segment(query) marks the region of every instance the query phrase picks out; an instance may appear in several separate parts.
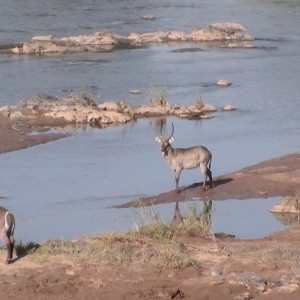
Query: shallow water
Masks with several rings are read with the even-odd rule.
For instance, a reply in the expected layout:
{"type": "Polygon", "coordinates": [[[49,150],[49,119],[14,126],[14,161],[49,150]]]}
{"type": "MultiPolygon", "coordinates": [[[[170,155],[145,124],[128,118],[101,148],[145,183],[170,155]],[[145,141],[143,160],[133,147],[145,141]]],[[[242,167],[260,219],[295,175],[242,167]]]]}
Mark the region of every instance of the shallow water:
{"type": "MultiPolygon", "coordinates": [[[[255,42],[256,49],[223,49],[205,44],[181,44],[151,45],[138,49],[126,49],[103,54],[42,57],[20,56],[0,56],[0,105],[15,104],[25,98],[41,93],[57,96],[65,95],[64,90],[72,89],[76,92],[87,89],[98,102],[114,99],[124,99],[134,105],[149,103],[149,95],[154,86],[165,86],[168,92],[167,99],[171,104],[193,104],[197,95],[201,95],[202,100],[219,108],[229,103],[238,108],[235,112],[227,113],[218,112],[213,119],[201,121],[191,121],[168,118],[168,126],[164,129],[169,132],[171,119],[175,125],[175,147],[182,147],[198,144],[206,145],[213,153],[212,169],[214,177],[273,157],[299,151],[300,139],[299,79],[300,75],[300,34],[297,26],[300,14],[300,7],[298,1],[227,1],[221,4],[217,1],[156,1],[150,4],[145,1],[99,1],[66,1],[30,1],[22,2],[13,0],[1,5],[0,16],[0,45],[27,40],[36,35],[52,34],[58,37],[81,34],[90,34],[104,28],[125,35],[135,31],[139,32],[178,29],[189,32],[192,26],[224,21],[242,23],[250,34],[258,38],[255,42]],[[172,53],[173,49],[199,47],[205,51],[188,53],[172,53]],[[232,81],[232,85],[227,88],[217,88],[213,83],[222,78],[232,81]],[[141,15],[156,15],[156,20],[152,22],[142,20],[141,15]],[[143,93],[138,96],[130,95],[129,89],[139,88],[143,93]]],[[[149,119],[105,130],[88,128],[74,131],[72,137],[0,156],[1,180],[0,188],[1,204],[14,212],[18,220],[16,238],[24,240],[41,240],[51,237],[67,238],[113,230],[123,230],[133,225],[132,210],[104,209],[113,205],[122,203],[141,195],[151,195],[170,190],[174,187],[173,174],[162,159],[154,138],[158,133],[154,120],[149,119]]],[[[213,222],[219,231],[241,229],[238,235],[242,237],[257,237],[279,229],[275,221],[260,227],[248,226],[247,214],[249,202],[226,201],[218,204],[213,222]],[[227,210],[245,216],[238,221],[221,216],[227,210]]],[[[184,185],[199,181],[199,170],[183,172],[180,184],[184,185]]],[[[268,213],[267,200],[263,199],[264,207],[258,200],[252,202],[256,211],[263,214],[260,219],[275,218],[268,213]]],[[[253,212],[248,217],[253,220],[253,212]]]]}
{"type": "MultiPolygon", "coordinates": [[[[220,201],[212,201],[212,208],[210,212],[211,230],[215,233],[224,233],[233,234],[238,238],[248,239],[265,237],[274,231],[283,229],[284,225],[273,216],[269,211],[279,199],[279,197],[274,197],[267,199],[232,200],[220,201]]],[[[175,207],[175,203],[168,203],[154,206],[147,209],[142,209],[132,210],[133,218],[137,227],[145,223],[144,219],[151,221],[152,216],[156,215],[165,222],[169,222],[172,218],[174,214],[175,207]]],[[[192,211],[196,210],[198,216],[200,215],[203,208],[203,201],[188,201],[184,202],[179,202],[179,208],[180,214],[184,217],[191,214],[192,211]]]]}

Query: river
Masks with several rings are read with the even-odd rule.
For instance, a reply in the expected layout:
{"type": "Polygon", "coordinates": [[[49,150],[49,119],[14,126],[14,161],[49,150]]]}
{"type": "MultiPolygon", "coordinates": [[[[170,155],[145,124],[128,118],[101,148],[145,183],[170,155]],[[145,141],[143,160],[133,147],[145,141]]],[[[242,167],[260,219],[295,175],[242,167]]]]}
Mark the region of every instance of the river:
{"type": "MultiPolygon", "coordinates": [[[[193,121],[168,118],[166,131],[170,130],[170,121],[175,122],[175,147],[182,147],[200,144],[207,146],[213,153],[212,171],[214,176],[237,170],[272,157],[300,151],[300,111],[299,106],[300,50],[300,1],[240,1],[236,0],[220,1],[149,1],[143,0],[113,1],[0,1],[0,47],[10,43],[24,42],[34,36],[51,34],[57,37],[94,33],[101,30],[109,30],[126,36],[133,32],[141,32],[177,29],[188,32],[196,26],[202,27],[210,23],[223,22],[239,22],[256,38],[253,49],[229,49],[216,47],[210,44],[153,44],[135,49],[124,49],[107,53],[43,57],[0,55],[0,106],[13,105],[24,99],[41,93],[61,97],[69,90],[77,92],[86,90],[99,102],[122,99],[134,105],[148,104],[152,88],[163,87],[167,90],[167,101],[172,104],[193,104],[199,95],[203,101],[220,108],[227,104],[231,104],[238,109],[231,113],[218,112],[211,120],[193,121]],[[198,46],[204,51],[175,53],[171,50],[198,46]],[[223,77],[233,84],[226,88],[218,88],[214,83],[223,77]],[[150,21],[142,19],[143,15],[154,15],[156,20],[150,21]],[[128,93],[132,89],[138,89],[143,92],[139,96],[128,93]]],[[[132,209],[120,210],[106,208],[143,195],[150,195],[170,190],[174,187],[173,174],[162,158],[154,138],[159,133],[154,120],[145,119],[119,127],[105,129],[85,128],[72,131],[72,137],[0,156],[1,179],[0,190],[0,204],[12,210],[17,218],[16,240],[39,241],[49,238],[73,238],[86,234],[94,234],[114,230],[124,230],[132,227],[135,222],[132,209]]],[[[235,228],[249,228],[243,232],[235,232],[234,228],[227,229],[241,237],[259,237],[283,227],[268,211],[276,199],[261,199],[264,203],[257,202],[252,210],[245,204],[245,209],[232,200],[225,209],[223,204],[215,203],[212,221],[218,231],[226,230],[226,225],[239,218],[242,223],[235,228]],[[264,210],[260,228],[251,226],[255,210],[264,210]],[[249,219],[239,217],[249,211],[249,219]]],[[[190,184],[199,180],[199,170],[183,172],[180,185],[190,184]]],[[[173,208],[168,205],[160,207],[166,217],[173,208]]]]}

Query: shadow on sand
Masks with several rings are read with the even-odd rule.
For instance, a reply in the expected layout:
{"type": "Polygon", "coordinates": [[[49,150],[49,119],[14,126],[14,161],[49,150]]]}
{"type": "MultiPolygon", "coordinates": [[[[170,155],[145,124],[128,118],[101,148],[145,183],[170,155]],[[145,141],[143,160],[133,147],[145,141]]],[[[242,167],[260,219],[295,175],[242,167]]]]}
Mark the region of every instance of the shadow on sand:
{"type": "MultiPolygon", "coordinates": [[[[218,186],[229,183],[229,182],[233,181],[233,178],[218,178],[214,180],[213,179],[213,184],[211,189],[212,189],[218,186]]],[[[180,191],[181,192],[192,189],[196,189],[202,187],[203,182],[198,182],[200,183],[194,183],[188,186],[181,188],[180,191]]],[[[207,191],[207,188],[206,189],[207,191]]]]}

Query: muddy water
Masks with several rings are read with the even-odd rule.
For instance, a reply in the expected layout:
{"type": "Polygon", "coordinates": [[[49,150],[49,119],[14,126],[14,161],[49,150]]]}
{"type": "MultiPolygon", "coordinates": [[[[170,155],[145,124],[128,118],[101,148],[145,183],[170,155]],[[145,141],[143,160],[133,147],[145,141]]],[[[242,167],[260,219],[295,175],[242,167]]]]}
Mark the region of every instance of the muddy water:
{"type": "MultiPolygon", "coordinates": [[[[148,104],[150,91],[157,85],[166,87],[168,103],[193,104],[197,95],[201,95],[202,100],[219,107],[229,103],[238,108],[235,112],[229,113],[218,112],[213,119],[202,121],[189,121],[169,118],[166,131],[170,130],[171,119],[175,125],[175,146],[181,147],[197,144],[205,144],[213,153],[213,175],[220,175],[272,157],[298,151],[300,147],[300,119],[299,100],[300,56],[299,52],[300,38],[298,26],[300,7],[297,1],[236,1],[232,0],[220,5],[220,1],[158,1],[150,4],[146,1],[100,1],[85,1],[85,5],[72,1],[46,1],[6,2],[0,12],[0,45],[28,40],[35,35],[52,34],[58,37],[79,34],[89,34],[101,29],[106,29],[125,35],[135,31],[140,32],[175,29],[189,31],[193,26],[222,21],[240,22],[257,38],[254,49],[225,49],[206,44],[149,45],[139,49],[126,49],[103,54],[59,56],[52,57],[0,56],[0,105],[14,104],[23,99],[39,93],[62,96],[67,88],[78,92],[86,88],[99,102],[112,99],[124,99],[135,105],[148,104]],[[218,88],[213,84],[222,77],[232,82],[229,88],[218,88]],[[199,47],[204,51],[173,53],[177,48],[199,47]],[[151,22],[143,20],[141,15],[156,15],[156,20],[151,22]],[[139,88],[143,93],[138,96],[130,95],[129,89],[139,88]]],[[[14,211],[18,220],[16,239],[29,240],[41,240],[52,237],[71,238],[83,235],[130,228],[134,223],[132,209],[120,210],[106,208],[142,195],[151,195],[172,189],[174,185],[173,175],[159,153],[158,145],[153,141],[157,131],[154,120],[141,120],[121,127],[102,130],[89,128],[72,131],[73,137],[28,149],[0,155],[1,180],[0,187],[0,204],[14,211]]],[[[262,227],[247,226],[247,218],[240,218],[237,228],[243,230],[237,233],[227,226],[235,223],[231,217],[222,218],[227,210],[242,215],[250,209],[246,201],[243,206],[232,200],[217,205],[211,221],[218,231],[228,230],[243,237],[256,237],[262,234],[262,227]]],[[[268,206],[273,200],[262,199],[264,205],[256,201],[253,210],[264,214],[261,218],[275,218],[268,213],[268,206]]],[[[199,170],[183,172],[180,184],[188,184],[199,180],[199,170]]],[[[280,223],[274,220],[263,227],[269,232],[277,230],[280,223]]],[[[253,220],[253,214],[249,213],[249,219],[253,220]]]]}

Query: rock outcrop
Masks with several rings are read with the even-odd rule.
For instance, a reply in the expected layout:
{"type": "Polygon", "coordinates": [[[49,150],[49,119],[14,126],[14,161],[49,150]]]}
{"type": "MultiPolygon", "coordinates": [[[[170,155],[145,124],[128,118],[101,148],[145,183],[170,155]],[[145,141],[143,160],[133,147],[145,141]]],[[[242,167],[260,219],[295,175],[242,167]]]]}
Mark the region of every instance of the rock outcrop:
{"type": "Polygon", "coordinates": [[[73,95],[73,94],[61,99],[45,95],[41,95],[31,98],[25,100],[17,106],[7,106],[0,108],[0,114],[5,117],[9,118],[10,122],[15,122],[29,126],[62,126],[71,124],[80,126],[84,125],[88,125],[100,127],[104,127],[115,124],[123,124],[139,118],[145,117],[176,116],[180,118],[191,118],[206,119],[212,117],[212,113],[216,111],[215,107],[211,105],[202,103],[198,103],[189,106],[169,105],[147,105],[139,107],[132,107],[123,101],[115,102],[107,102],[99,104],[95,103],[87,97],[80,95],[73,95]]]}
{"type": "Polygon", "coordinates": [[[137,33],[132,33],[127,37],[118,35],[111,32],[103,31],[90,35],[85,35],[57,38],[51,35],[43,36],[35,36],[30,40],[9,50],[11,53],[18,54],[38,54],[38,55],[59,53],[60,54],[91,52],[106,52],[116,48],[129,47],[137,47],[143,44],[148,43],[181,42],[224,42],[221,47],[253,47],[252,42],[254,40],[253,36],[245,33],[245,29],[242,25],[235,23],[218,23],[208,25],[203,28],[199,28],[190,33],[186,33],[176,30],[151,32],[139,34],[137,33]]]}

